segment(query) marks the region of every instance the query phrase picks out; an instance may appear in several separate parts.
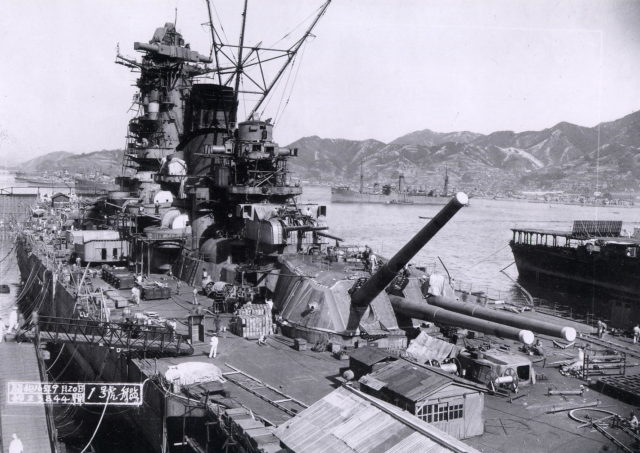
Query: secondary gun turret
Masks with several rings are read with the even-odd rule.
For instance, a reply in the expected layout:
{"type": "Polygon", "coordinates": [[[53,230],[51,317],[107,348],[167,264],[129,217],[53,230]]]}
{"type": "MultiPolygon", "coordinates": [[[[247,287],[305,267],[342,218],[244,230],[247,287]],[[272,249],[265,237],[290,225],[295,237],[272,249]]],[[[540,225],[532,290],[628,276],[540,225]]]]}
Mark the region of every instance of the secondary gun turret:
{"type": "Polygon", "coordinates": [[[468,198],[466,194],[459,192],[444,206],[432,220],[428,223],[387,262],[376,272],[358,289],[352,294],[351,298],[352,306],[358,310],[366,309],[373,299],[385,289],[397,275],[409,262],[433,237],[460,209],[468,203],[468,198]]]}

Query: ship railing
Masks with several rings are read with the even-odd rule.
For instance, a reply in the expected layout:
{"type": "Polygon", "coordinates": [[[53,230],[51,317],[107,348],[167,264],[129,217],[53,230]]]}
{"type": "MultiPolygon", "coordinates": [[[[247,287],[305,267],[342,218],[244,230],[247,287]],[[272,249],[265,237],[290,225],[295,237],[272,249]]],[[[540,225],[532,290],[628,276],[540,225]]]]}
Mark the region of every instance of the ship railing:
{"type": "Polygon", "coordinates": [[[40,316],[38,320],[38,326],[41,338],[47,341],[90,344],[153,355],[192,355],[193,347],[183,340],[182,336],[175,333],[173,329],[163,326],[146,325],[131,323],[124,323],[104,322],[91,319],[40,316]]]}
{"type": "Polygon", "coordinates": [[[475,298],[477,302],[490,304],[495,303],[510,303],[516,305],[527,305],[526,298],[517,292],[513,290],[496,289],[487,285],[460,280],[452,279],[451,284],[454,290],[465,303],[469,299],[475,298]]]}
{"type": "Polygon", "coordinates": [[[597,354],[585,354],[582,366],[582,378],[586,380],[594,376],[603,376],[626,375],[627,361],[626,353],[622,352],[619,354],[601,355],[597,354]]]}

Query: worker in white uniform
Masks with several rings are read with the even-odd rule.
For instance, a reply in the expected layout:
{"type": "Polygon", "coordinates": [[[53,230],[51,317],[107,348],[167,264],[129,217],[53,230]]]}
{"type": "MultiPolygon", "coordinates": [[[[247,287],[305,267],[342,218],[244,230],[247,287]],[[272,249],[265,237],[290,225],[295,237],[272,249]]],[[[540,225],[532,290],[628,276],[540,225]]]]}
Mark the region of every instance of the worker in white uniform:
{"type": "Polygon", "coordinates": [[[12,333],[16,332],[19,328],[17,307],[15,305],[9,315],[8,328],[8,333],[12,333]]]}
{"type": "Polygon", "coordinates": [[[638,324],[636,324],[633,329],[633,343],[637,343],[640,339],[640,325],[638,324]]]}
{"type": "Polygon", "coordinates": [[[601,320],[598,320],[597,323],[598,336],[599,338],[603,338],[603,337],[606,332],[607,326],[608,325],[601,320]]]}
{"type": "Polygon", "coordinates": [[[375,254],[374,253],[370,253],[369,257],[370,265],[370,271],[371,273],[375,273],[377,271],[378,265],[378,260],[375,254]]]}
{"type": "Polygon", "coordinates": [[[214,334],[210,339],[210,349],[209,358],[216,358],[218,345],[218,338],[217,334],[214,334]]]}
{"type": "Polygon", "coordinates": [[[135,286],[131,289],[132,299],[132,301],[137,305],[141,304],[140,303],[141,292],[139,287],[135,286]]]}
{"type": "Polygon", "coordinates": [[[15,432],[12,435],[12,440],[9,445],[9,453],[23,453],[24,449],[23,444],[20,439],[15,432]]]}

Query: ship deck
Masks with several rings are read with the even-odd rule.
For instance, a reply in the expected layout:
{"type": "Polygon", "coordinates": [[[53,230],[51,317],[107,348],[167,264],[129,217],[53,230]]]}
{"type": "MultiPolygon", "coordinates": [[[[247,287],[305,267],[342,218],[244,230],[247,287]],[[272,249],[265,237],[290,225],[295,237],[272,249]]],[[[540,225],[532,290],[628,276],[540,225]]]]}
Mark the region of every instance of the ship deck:
{"type": "MultiPolygon", "coordinates": [[[[564,349],[556,347],[552,337],[537,334],[545,354],[545,360],[532,356],[536,373],[542,377],[534,386],[520,388],[517,400],[488,394],[485,399],[485,435],[465,440],[468,444],[484,452],[520,451],[524,449],[542,452],[559,450],[581,452],[597,451],[604,445],[613,445],[601,433],[588,427],[583,427],[568,417],[568,411],[553,413],[546,412],[568,406],[579,406],[599,401],[598,407],[627,417],[636,407],[591,389],[582,395],[564,396],[548,396],[548,390],[577,390],[587,382],[575,377],[561,375],[559,369],[551,365],[555,362],[575,359],[578,353],[577,346],[583,346],[602,352],[605,346],[627,352],[627,375],[640,374],[640,344],[633,344],[630,338],[605,336],[604,343],[596,337],[594,328],[580,322],[563,319],[561,324],[576,328],[578,335],[575,346],[564,349]]],[[[208,359],[209,346],[206,342],[194,342],[194,355],[189,357],[165,358],[157,360],[158,371],[179,363],[191,361],[203,361],[213,363],[225,373],[233,373],[234,369],[238,369],[308,405],[313,404],[342,384],[341,369],[348,367],[348,362],[336,359],[328,352],[294,351],[293,340],[279,335],[270,336],[264,347],[226,331],[221,333],[216,359],[208,359]]],[[[207,306],[206,297],[197,295],[200,306],[193,305],[193,287],[182,284],[180,294],[166,300],[142,302],[140,306],[129,307],[134,311],[157,311],[159,316],[174,317],[186,329],[185,316],[200,307],[207,306]]],[[[230,395],[258,416],[278,426],[292,416],[231,382],[226,388],[230,395]]],[[[493,337],[484,337],[495,346],[503,346],[514,352],[518,350],[519,343],[493,337]]],[[[528,312],[526,316],[554,323],[561,322],[557,317],[535,311],[528,312]]],[[[613,435],[627,445],[633,445],[634,439],[621,430],[609,430],[613,435]]],[[[212,323],[206,329],[207,336],[213,333],[212,323]]],[[[590,414],[597,418],[607,414],[590,414]]],[[[138,360],[142,369],[146,366],[138,360]]],[[[124,297],[127,291],[120,291],[124,297]]]]}
{"type": "MultiPolygon", "coordinates": [[[[511,231],[517,233],[533,234],[560,237],[585,241],[588,240],[600,240],[606,242],[615,242],[633,244],[637,245],[640,244],[640,238],[621,236],[600,236],[586,237],[580,234],[576,234],[569,230],[558,230],[534,228],[512,228],[511,231]]],[[[542,244],[534,244],[538,246],[542,244]]]]}
{"type": "MultiPolygon", "coordinates": [[[[262,398],[254,389],[268,386],[303,404],[295,409],[294,413],[324,397],[345,382],[340,376],[342,370],[348,367],[348,362],[336,358],[328,352],[298,351],[293,349],[293,340],[279,335],[271,335],[264,344],[236,336],[224,328],[232,315],[218,314],[220,332],[217,358],[209,358],[208,337],[214,333],[215,315],[212,311],[212,300],[193,292],[197,288],[164,275],[152,274],[145,282],[156,281],[171,288],[173,294],[167,299],[144,301],[127,307],[131,314],[153,312],[154,316],[176,321],[176,333],[186,335],[188,331],[188,316],[199,313],[205,315],[205,342],[193,341],[194,354],[190,356],[160,358],[155,361],[135,358],[135,363],[143,373],[149,375],[180,363],[189,362],[208,362],[218,366],[227,378],[225,389],[233,399],[269,424],[279,425],[294,416],[273,404],[274,398],[262,398]],[[238,385],[233,377],[239,371],[251,377],[249,385],[238,385]]],[[[613,445],[599,432],[569,419],[567,411],[549,414],[548,411],[570,404],[577,406],[598,401],[600,407],[626,417],[635,407],[591,389],[582,395],[564,396],[548,396],[549,388],[560,390],[575,390],[588,383],[575,377],[561,375],[557,368],[550,366],[553,362],[576,359],[578,352],[574,347],[563,349],[555,347],[551,337],[539,336],[546,355],[545,363],[535,361],[534,366],[541,379],[535,386],[521,388],[517,398],[510,399],[488,394],[485,399],[485,435],[464,440],[470,445],[484,452],[511,451],[569,451],[582,452],[597,451],[604,445],[613,445]]],[[[563,320],[562,324],[575,327],[579,336],[575,343],[602,350],[607,346],[628,353],[627,375],[640,374],[640,346],[625,338],[615,338],[614,344],[607,344],[596,338],[592,327],[570,320],[563,320]]],[[[116,308],[116,300],[131,299],[131,290],[117,290],[99,277],[95,276],[89,279],[94,289],[101,288],[106,295],[112,321],[121,320],[124,308],[116,308]]],[[[520,345],[510,341],[493,337],[484,337],[495,347],[501,346],[515,353],[520,345]]],[[[634,439],[620,430],[607,430],[627,445],[633,445],[634,439]]],[[[525,315],[555,323],[560,323],[559,318],[538,312],[531,312],[525,315]]],[[[332,281],[329,269],[326,275],[332,281]]]]}

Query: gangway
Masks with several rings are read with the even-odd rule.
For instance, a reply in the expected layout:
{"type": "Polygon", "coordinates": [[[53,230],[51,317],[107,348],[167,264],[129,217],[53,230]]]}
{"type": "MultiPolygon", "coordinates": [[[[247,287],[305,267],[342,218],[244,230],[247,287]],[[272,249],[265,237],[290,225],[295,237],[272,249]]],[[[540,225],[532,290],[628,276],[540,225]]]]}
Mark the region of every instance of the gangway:
{"type": "Polygon", "coordinates": [[[38,320],[38,333],[40,340],[57,343],[88,344],[120,349],[126,352],[133,352],[155,357],[193,355],[193,347],[171,329],[163,326],[144,325],[124,322],[107,322],[84,318],[67,318],[44,316],[40,316],[38,320]]]}

